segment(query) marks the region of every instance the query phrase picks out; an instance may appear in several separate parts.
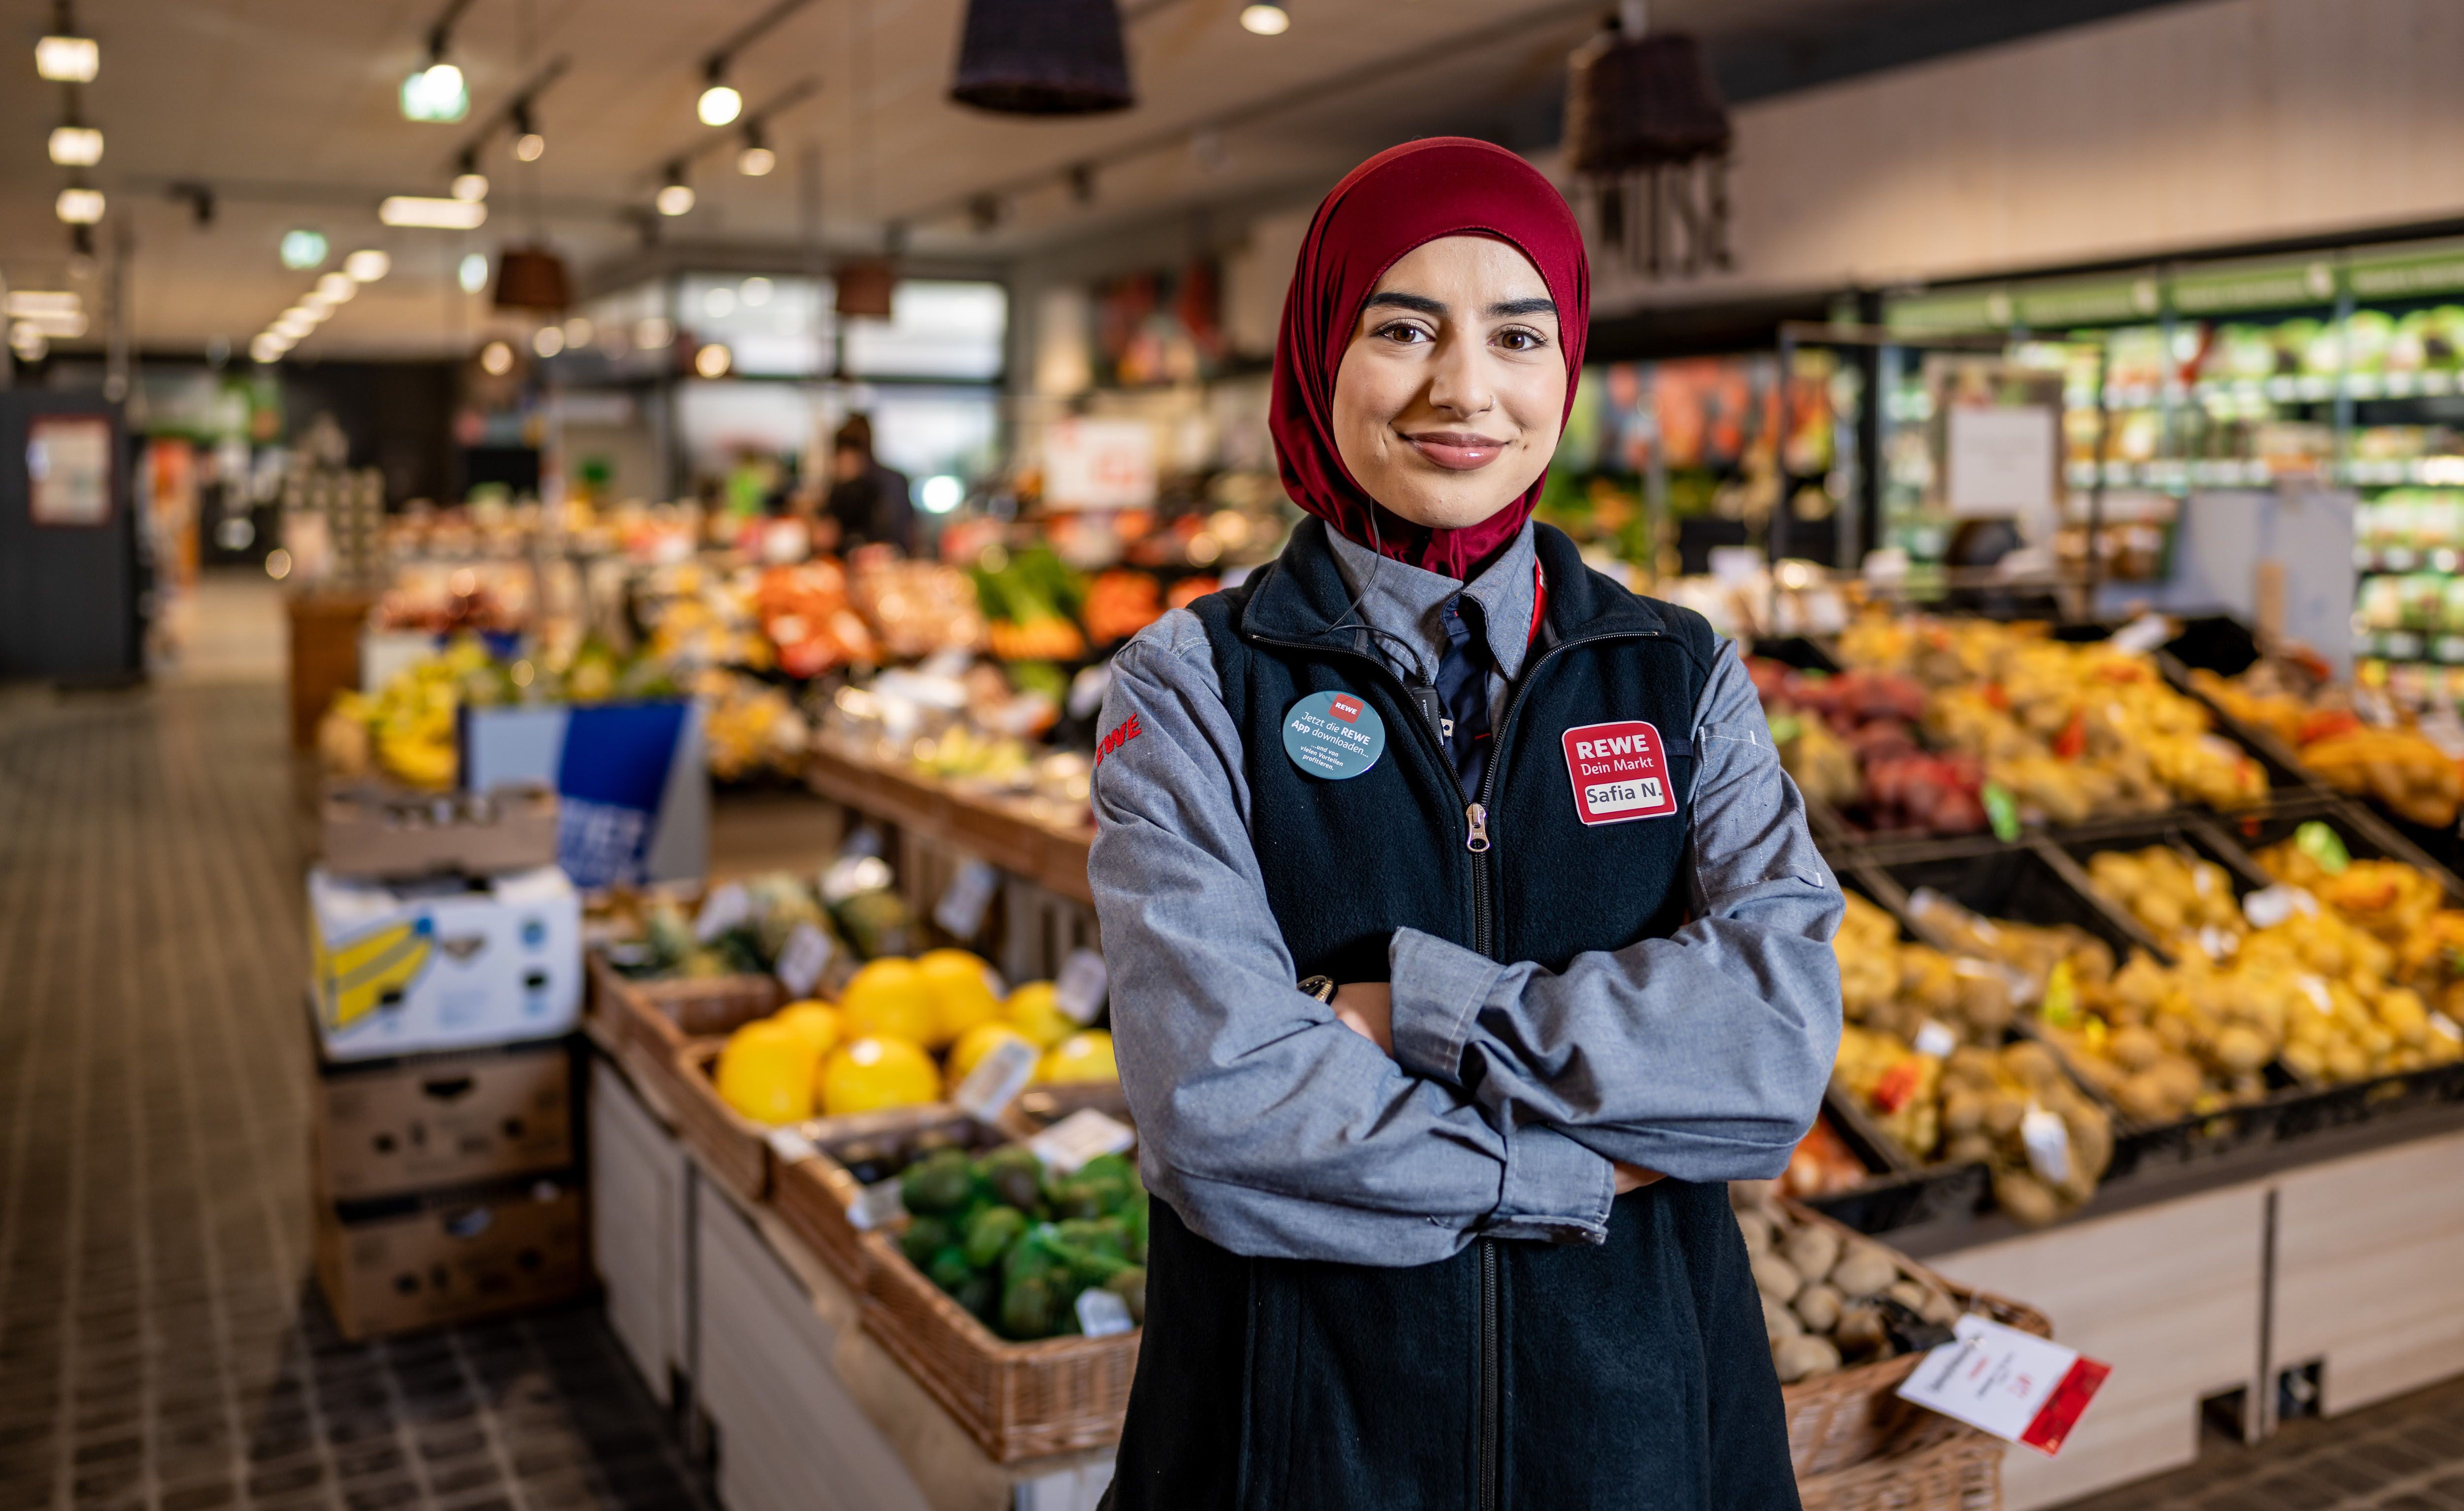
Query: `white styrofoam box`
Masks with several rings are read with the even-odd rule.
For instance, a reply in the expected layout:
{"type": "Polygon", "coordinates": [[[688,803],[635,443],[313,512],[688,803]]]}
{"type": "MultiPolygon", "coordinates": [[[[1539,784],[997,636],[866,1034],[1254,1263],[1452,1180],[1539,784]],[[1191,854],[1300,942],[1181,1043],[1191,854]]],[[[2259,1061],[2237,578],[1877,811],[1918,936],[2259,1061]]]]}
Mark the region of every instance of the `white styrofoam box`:
{"type": "Polygon", "coordinates": [[[2271,1349],[2277,1370],[2322,1358],[2323,1411],[2334,1415],[2464,1372],[2464,1134],[2451,1134],[2296,1171],[2279,1177],[2271,1349]]]}
{"type": "Polygon", "coordinates": [[[2258,1369],[2266,1183],[2257,1181],[1933,1258],[1930,1265],[1954,1280],[2030,1304],[2049,1316],[2057,1340],[2112,1367],[2113,1372],[2056,1458],[2014,1447],[2004,1462],[2005,1504],[2013,1511],[2051,1505],[2193,1461],[2196,1453],[2201,1398],[2254,1382],[2258,1369]]]}
{"type": "Polygon", "coordinates": [[[704,1182],[696,1204],[698,1357],[694,1362],[698,1397],[717,1429],[719,1494],[728,1511],[935,1511],[909,1471],[831,1367],[837,1339],[804,1292],[747,1221],[712,1183],[704,1182]]]}
{"type": "Polygon", "coordinates": [[[319,867],[310,872],[307,888],[312,947],[312,984],[322,1048],[330,1060],[353,1060],[555,1037],[575,1027],[582,1003],[580,897],[561,870],[549,866],[485,879],[387,884],[338,880],[319,867]]]}
{"type": "Polygon", "coordinates": [[[672,1375],[684,1367],[686,1327],[685,1203],[688,1159],[681,1147],[643,1105],[620,1071],[605,1060],[594,1057],[589,1084],[590,1204],[593,1259],[604,1285],[608,1323],[657,1399],[669,1403],[672,1375]]]}

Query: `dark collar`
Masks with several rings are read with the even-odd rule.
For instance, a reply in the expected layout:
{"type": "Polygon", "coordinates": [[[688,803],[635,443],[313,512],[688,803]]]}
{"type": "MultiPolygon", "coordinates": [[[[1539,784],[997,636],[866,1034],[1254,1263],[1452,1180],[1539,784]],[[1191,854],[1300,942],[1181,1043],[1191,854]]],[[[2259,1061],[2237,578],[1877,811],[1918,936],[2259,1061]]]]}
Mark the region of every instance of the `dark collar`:
{"type": "MultiPolygon", "coordinates": [[[[1325,521],[1309,516],[1296,525],[1283,554],[1258,573],[1239,627],[1245,638],[1347,646],[1356,638],[1356,631],[1332,629],[1351,604],[1351,591],[1329,544],[1325,521]]],[[[1656,602],[1637,596],[1584,564],[1573,540],[1551,526],[1534,524],[1534,549],[1547,581],[1547,638],[1557,643],[1606,635],[1667,635],[1673,629],[1656,602]]]]}

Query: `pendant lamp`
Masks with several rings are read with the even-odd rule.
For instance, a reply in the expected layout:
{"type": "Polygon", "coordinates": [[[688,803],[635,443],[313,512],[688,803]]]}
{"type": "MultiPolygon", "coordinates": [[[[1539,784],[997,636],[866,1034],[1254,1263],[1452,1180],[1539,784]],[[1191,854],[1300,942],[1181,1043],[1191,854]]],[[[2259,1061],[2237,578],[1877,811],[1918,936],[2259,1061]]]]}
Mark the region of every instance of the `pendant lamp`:
{"type": "Polygon", "coordinates": [[[891,318],[896,279],[893,264],[887,258],[866,257],[842,262],[835,271],[835,313],[841,317],[881,318],[891,318]]]}
{"type": "Polygon", "coordinates": [[[970,0],[951,99],[991,112],[1035,116],[1092,114],[1128,108],[1135,102],[1129,75],[1118,0],[970,0]]]}
{"type": "Polygon", "coordinates": [[[500,252],[493,302],[496,308],[546,311],[561,311],[571,303],[569,275],[563,260],[542,244],[527,247],[508,248],[500,252]]]}
{"type": "Polygon", "coordinates": [[[1636,36],[1612,28],[1584,44],[1570,59],[1565,138],[1569,165],[1579,173],[1606,173],[1682,164],[1727,152],[1733,136],[1730,121],[1696,37],[1666,32],[1636,36]]]}
{"type": "Polygon", "coordinates": [[[1698,40],[1681,33],[1645,33],[1640,0],[1627,0],[1603,31],[1570,57],[1564,140],[1567,164],[1577,175],[1576,199],[1601,258],[1651,278],[1730,269],[1727,163],[1733,128],[1698,40]]]}

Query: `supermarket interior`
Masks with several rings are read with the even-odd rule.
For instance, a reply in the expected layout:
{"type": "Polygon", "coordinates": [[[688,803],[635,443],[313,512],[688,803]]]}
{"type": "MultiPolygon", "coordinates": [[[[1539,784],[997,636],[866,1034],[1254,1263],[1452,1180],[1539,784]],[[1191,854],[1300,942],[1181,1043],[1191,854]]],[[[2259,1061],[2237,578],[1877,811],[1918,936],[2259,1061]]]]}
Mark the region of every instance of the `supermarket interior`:
{"type": "MultiPolygon", "coordinates": [[[[2464,6],[2439,0],[0,0],[0,1511],[1093,1511],[1165,1503],[1113,1472],[1123,1434],[1230,1432],[1166,1416],[1188,1354],[1148,1351],[1148,1264],[1190,1264],[1193,1092],[1139,1081],[1172,996],[1098,826],[1102,781],[1176,737],[1125,718],[1114,656],[1328,554],[1287,449],[1292,336],[1322,201],[1364,159],[1424,137],[1491,142],[1555,188],[1589,257],[1588,336],[1531,517],[1609,592],[1681,605],[1734,645],[1763,720],[1722,735],[1634,723],[1685,773],[1722,737],[1777,756],[1836,889],[1838,1050],[1809,1129],[1713,1209],[1772,1377],[1799,1504],[1827,1511],[2464,1511],[2464,6]]],[[[1352,988],[1313,974],[1258,1019],[1370,1036],[1385,1072],[1472,1121],[1520,1115],[1339,1015],[1352,988]]],[[[1372,764],[1453,750],[1455,722],[1355,647],[1372,764]]],[[[1360,1378],[1256,1378],[1240,1411],[1344,1434],[1345,1394],[1411,1379],[1404,1327],[1360,1378]]],[[[1207,1504],[1455,1505],[1424,1483],[1320,1484],[1285,1464],[1207,1504]]],[[[1236,1274],[1298,1286],[1316,1187],[1239,1175],[1307,1214],[1236,1274]]],[[[1497,1374],[1481,1375],[1480,1506],[1548,1502],[1496,1461],[1497,1374]]],[[[1515,1452],[1585,1460],[1621,1420],[1515,1427],[1515,1452]]],[[[1287,723],[1267,793],[1337,788],[1287,723]]],[[[1717,934],[1702,892],[1627,955],[1717,934]]],[[[1573,836],[1608,820],[1565,733],[1573,836]]],[[[1488,940],[1486,878],[1522,861],[1459,855],[1488,940]]],[[[1552,1249],[1467,1225],[1462,1256],[1552,1249]]],[[[1683,1016],[1639,967],[1627,1012],[1683,1016]]],[[[1529,644],[1572,599],[1549,572],[1529,644]]]]}

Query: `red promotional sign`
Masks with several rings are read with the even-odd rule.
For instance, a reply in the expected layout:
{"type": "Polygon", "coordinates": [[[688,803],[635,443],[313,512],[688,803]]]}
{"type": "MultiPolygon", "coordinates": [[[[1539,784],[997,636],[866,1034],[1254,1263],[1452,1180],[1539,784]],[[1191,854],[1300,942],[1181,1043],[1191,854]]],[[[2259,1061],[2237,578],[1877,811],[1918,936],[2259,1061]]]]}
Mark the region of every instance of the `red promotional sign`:
{"type": "Polygon", "coordinates": [[[1571,728],[1561,737],[1579,818],[1587,826],[1674,815],[1677,805],[1660,734],[1653,725],[1640,721],[1624,721],[1571,728]]]}

